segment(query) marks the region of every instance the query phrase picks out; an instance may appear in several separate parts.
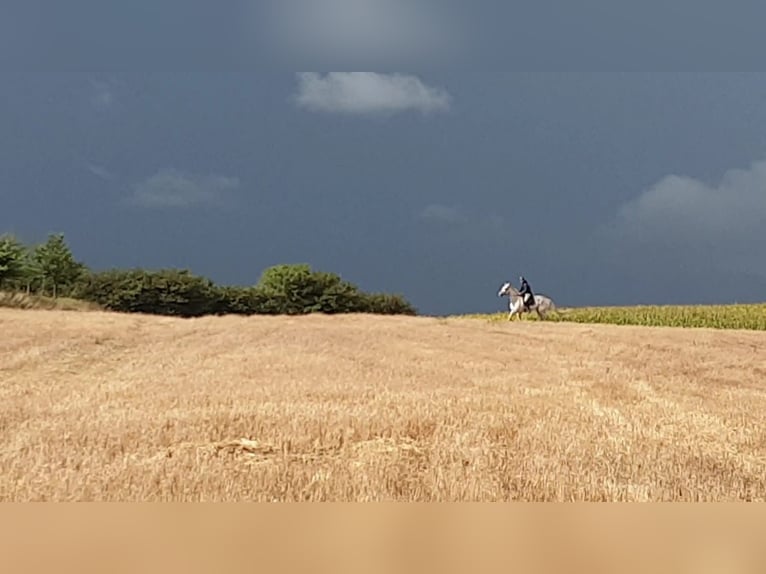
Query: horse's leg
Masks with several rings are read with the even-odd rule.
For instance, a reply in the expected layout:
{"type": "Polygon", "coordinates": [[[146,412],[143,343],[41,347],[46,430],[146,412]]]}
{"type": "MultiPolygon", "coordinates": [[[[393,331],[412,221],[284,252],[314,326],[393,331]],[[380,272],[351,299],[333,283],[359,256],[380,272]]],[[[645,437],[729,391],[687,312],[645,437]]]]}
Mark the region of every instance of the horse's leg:
{"type": "Polygon", "coordinates": [[[512,321],[514,316],[519,314],[519,307],[511,301],[509,305],[509,309],[510,309],[508,320],[512,321]]]}

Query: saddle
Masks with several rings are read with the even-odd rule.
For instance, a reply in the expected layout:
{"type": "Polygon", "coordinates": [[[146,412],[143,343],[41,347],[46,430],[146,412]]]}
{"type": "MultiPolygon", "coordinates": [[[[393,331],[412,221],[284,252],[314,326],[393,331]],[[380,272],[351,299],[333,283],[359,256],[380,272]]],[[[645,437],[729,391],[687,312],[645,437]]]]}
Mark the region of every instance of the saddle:
{"type": "Polygon", "coordinates": [[[526,293],[523,297],[523,302],[524,306],[528,309],[535,304],[535,298],[533,293],[526,293]]]}

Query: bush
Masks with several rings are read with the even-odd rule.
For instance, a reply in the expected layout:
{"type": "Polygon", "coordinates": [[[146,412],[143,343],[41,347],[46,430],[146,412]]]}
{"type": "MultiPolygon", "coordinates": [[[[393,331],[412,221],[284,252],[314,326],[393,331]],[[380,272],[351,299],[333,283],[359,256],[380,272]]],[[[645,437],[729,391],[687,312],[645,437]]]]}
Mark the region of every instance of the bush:
{"type": "Polygon", "coordinates": [[[365,295],[365,312],[373,314],[394,315],[417,315],[417,310],[399,294],[393,294],[375,293],[365,295]]]}
{"type": "Polygon", "coordinates": [[[168,269],[158,271],[134,270],[113,270],[87,275],[77,286],[75,295],[79,298],[96,303],[106,309],[116,311],[192,317],[214,314],[254,315],[259,314],[278,315],[364,313],[392,315],[396,314],[415,315],[417,311],[400,295],[362,293],[358,287],[335,274],[311,270],[308,265],[278,265],[264,271],[258,284],[253,287],[215,286],[209,279],[196,276],[185,270],[168,269]]]}
{"type": "Polygon", "coordinates": [[[155,271],[139,269],[123,270],[117,269],[93,273],[82,263],[76,260],[62,234],[51,234],[45,243],[29,248],[11,235],[0,235],[0,287],[12,293],[23,291],[28,295],[64,296],[94,303],[107,310],[189,317],[217,314],[251,315],[255,314],[292,315],[315,313],[334,314],[355,313],[416,315],[416,311],[402,296],[376,293],[368,294],[336,274],[312,270],[308,264],[276,265],[263,272],[257,285],[252,287],[218,286],[208,279],[194,275],[188,270],[166,269],[155,271]]]}
{"type": "Polygon", "coordinates": [[[218,288],[218,301],[216,307],[216,314],[224,315],[228,314],[241,315],[245,315],[264,314],[268,313],[270,303],[267,297],[260,291],[252,287],[244,287],[224,286],[218,288]]]}
{"type": "Polygon", "coordinates": [[[154,314],[187,317],[197,317],[215,313],[220,310],[221,300],[220,292],[209,279],[196,276],[185,270],[168,269],[155,271],[136,270],[113,270],[90,275],[79,288],[78,297],[97,303],[107,309],[115,311],[154,314]]]}
{"type": "Polygon", "coordinates": [[[329,314],[363,312],[365,307],[364,296],[355,285],[343,280],[337,275],[325,272],[312,271],[308,265],[300,264],[296,265],[279,265],[265,269],[255,289],[266,299],[265,312],[272,314],[283,314],[292,315],[318,312],[329,314]]]}

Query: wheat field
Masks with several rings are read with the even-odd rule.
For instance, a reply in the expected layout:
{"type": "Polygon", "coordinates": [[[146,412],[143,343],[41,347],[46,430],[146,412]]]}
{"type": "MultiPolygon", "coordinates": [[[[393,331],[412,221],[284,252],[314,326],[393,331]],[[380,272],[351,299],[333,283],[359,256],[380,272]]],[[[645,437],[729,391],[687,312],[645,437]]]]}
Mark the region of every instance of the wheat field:
{"type": "Polygon", "coordinates": [[[543,501],[766,500],[766,333],[755,332],[531,322],[495,323],[458,318],[358,316],[212,317],[189,320],[98,312],[0,309],[0,501],[543,501]]]}
{"type": "MultiPolygon", "coordinates": [[[[564,308],[549,314],[545,320],[552,321],[592,324],[603,324],[670,327],[731,329],[742,329],[766,331],[766,304],[706,305],[649,305],[618,307],[588,307],[564,308]]],[[[469,315],[465,318],[481,319],[492,322],[508,320],[508,312],[504,313],[469,315]]],[[[524,320],[539,320],[536,314],[525,315],[524,320]]],[[[518,316],[513,320],[520,320],[518,316]]]]}

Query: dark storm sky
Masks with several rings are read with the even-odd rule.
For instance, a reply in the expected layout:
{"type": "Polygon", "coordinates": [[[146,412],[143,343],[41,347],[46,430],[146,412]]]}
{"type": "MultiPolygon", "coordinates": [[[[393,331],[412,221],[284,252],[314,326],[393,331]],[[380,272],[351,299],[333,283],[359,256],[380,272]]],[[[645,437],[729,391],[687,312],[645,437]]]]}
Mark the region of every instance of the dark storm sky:
{"type": "MultiPolygon", "coordinates": [[[[459,19],[460,7],[450,7],[438,28],[427,28],[434,7],[424,2],[416,12],[396,12],[399,1],[367,0],[352,11],[348,0],[327,0],[318,16],[273,7],[252,25],[261,45],[245,33],[247,19],[190,17],[176,45],[167,40],[162,23],[134,37],[122,14],[92,13],[86,1],[41,21],[35,3],[9,4],[2,26],[3,72],[0,88],[0,229],[34,242],[51,232],[64,232],[78,257],[92,267],[187,267],[220,283],[251,284],[271,264],[300,262],[338,273],[365,289],[401,292],[425,314],[495,311],[504,308],[495,293],[502,282],[524,274],[535,289],[548,293],[561,305],[751,301],[766,300],[766,79],[763,73],[602,72],[516,72],[503,53],[529,37],[504,39],[496,19],[459,19]],[[264,51],[266,42],[278,64],[339,63],[343,54],[407,70],[405,58],[422,71],[304,73],[246,66],[243,50],[264,51]],[[172,46],[194,45],[202,29],[204,44],[219,46],[195,65],[173,67],[172,46]],[[365,20],[376,9],[374,23],[401,22],[394,41],[365,20]],[[97,15],[123,32],[115,38],[91,25],[97,15]],[[353,35],[325,35],[339,21],[353,35]],[[153,67],[154,40],[166,49],[153,67]],[[445,65],[452,48],[456,65],[445,65]],[[87,50],[103,41],[103,52],[87,50]]],[[[731,49],[746,51],[749,28],[735,30],[718,17],[718,31],[738,38],[731,49]]],[[[623,46],[625,69],[636,67],[636,51],[623,46]]],[[[543,68],[546,51],[537,50],[529,66],[543,68]]],[[[698,27],[686,39],[702,44],[698,27]]],[[[143,22],[140,10],[127,22],[143,22]]]]}

